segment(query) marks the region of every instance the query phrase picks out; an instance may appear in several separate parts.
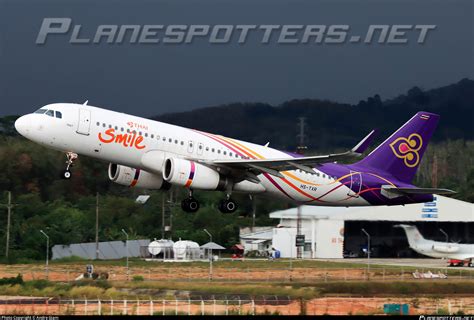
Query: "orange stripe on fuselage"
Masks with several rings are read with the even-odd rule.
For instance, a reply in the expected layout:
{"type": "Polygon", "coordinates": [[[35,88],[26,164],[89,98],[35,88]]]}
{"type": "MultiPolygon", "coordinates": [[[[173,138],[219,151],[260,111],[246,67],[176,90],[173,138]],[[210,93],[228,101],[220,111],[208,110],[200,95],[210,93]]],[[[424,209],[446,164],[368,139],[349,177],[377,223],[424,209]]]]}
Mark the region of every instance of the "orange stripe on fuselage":
{"type": "Polygon", "coordinates": [[[255,151],[244,145],[234,140],[229,138],[221,137],[222,139],[237,148],[238,148],[244,152],[247,151],[250,155],[253,158],[265,159],[265,157],[264,157],[255,151]]]}

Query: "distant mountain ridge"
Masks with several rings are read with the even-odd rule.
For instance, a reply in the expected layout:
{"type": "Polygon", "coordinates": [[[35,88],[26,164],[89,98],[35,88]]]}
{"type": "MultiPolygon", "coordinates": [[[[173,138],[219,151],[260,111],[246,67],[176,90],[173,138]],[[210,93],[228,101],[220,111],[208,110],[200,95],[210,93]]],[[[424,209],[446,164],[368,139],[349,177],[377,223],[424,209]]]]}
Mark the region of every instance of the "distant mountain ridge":
{"type": "Polygon", "coordinates": [[[261,144],[269,143],[274,147],[291,150],[296,147],[298,130],[297,123],[299,117],[306,117],[307,129],[306,145],[311,149],[318,150],[350,147],[373,128],[379,128],[379,140],[383,139],[406,121],[415,113],[421,110],[441,114],[441,120],[434,136],[433,140],[460,139],[470,140],[474,138],[474,80],[464,79],[454,84],[425,91],[416,86],[396,98],[383,101],[378,94],[354,105],[344,104],[325,100],[309,99],[300,99],[288,101],[278,106],[262,103],[236,103],[193,110],[186,112],[164,114],[152,118],[160,121],[228,136],[261,144]]]}

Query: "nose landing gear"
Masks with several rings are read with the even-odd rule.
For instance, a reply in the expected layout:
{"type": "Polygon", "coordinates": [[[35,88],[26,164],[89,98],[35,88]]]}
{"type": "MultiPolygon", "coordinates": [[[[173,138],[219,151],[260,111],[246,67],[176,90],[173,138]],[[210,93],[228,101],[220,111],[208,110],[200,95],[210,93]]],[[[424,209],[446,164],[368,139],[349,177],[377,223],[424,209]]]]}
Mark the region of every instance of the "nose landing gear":
{"type": "Polygon", "coordinates": [[[76,153],[72,152],[67,152],[66,155],[67,159],[66,163],[67,165],[65,171],[61,174],[61,178],[68,180],[71,178],[72,174],[70,168],[73,166],[74,162],[78,157],[78,156],[76,153]]]}

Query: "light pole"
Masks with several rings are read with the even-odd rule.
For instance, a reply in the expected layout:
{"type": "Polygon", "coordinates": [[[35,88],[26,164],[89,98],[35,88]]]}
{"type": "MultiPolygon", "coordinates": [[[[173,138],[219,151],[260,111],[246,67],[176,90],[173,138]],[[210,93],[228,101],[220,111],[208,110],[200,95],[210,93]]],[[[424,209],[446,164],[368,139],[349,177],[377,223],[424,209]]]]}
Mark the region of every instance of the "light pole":
{"type": "Polygon", "coordinates": [[[96,196],[96,216],[95,235],[96,253],[96,260],[100,259],[99,258],[99,218],[99,194],[97,191],[96,196]]]}
{"type": "Polygon", "coordinates": [[[11,191],[7,191],[8,195],[8,203],[6,204],[0,204],[1,205],[6,207],[7,209],[7,221],[6,240],[6,244],[5,257],[8,258],[9,254],[10,233],[11,217],[12,209],[15,205],[14,206],[11,202],[11,191]]]}
{"type": "Polygon", "coordinates": [[[45,236],[47,241],[46,244],[46,278],[48,281],[49,277],[49,236],[42,230],[39,231],[45,236]]]}
{"type": "Polygon", "coordinates": [[[369,278],[370,270],[370,234],[363,228],[360,230],[367,236],[368,240],[368,246],[367,251],[368,255],[367,266],[368,271],[367,276],[367,278],[369,278]]]}
{"type": "MultiPolygon", "coordinates": [[[[212,265],[213,261],[212,248],[210,250],[211,256],[209,260],[210,261],[209,272],[209,281],[212,281],[212,265]]],[[[208,229],[202,229],[209,235],[210,239],[210,242],[212,242],[212,235],[206,230],[208,229]]]]}
{"type": "Polygon", "coordinates": [[[128,243],[128,239],[129,237],[127,232],[123,229],[121,230],[126,236],[126,260],[127,276],[127,282],[129,279],[129,256],[128,243]]]}
{"type": "Polygon", "coordinates": [[[449,243],[449,237],[447,233],[441,228],[439,228],[439,232],[440,231],[444,234],[446,238],[446,242],[449,243]]]}

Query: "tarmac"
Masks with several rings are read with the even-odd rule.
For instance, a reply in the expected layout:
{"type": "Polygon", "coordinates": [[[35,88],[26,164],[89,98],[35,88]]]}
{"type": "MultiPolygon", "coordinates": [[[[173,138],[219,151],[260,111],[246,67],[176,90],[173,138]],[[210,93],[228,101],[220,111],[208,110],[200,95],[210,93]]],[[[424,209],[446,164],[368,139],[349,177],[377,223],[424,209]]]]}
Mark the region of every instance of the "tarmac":
{"type": "MultiPolygon", "coordinates": [[[[420,258],[370,258],[370,264],[377,265],[398,266],[402,266],[423,268],[428,269],[426,268],[457,269],[474,270],[474,268],[464,267],[450,267],[448,260],[444,259],[420,258]]],[[[344,259],[333,259],[329,260],[325,259],[317,259],[323,261],[327,261],[347,263],[357,263],[366,264],[369,260],[366,258],[348,258],[344,259]]]]}

